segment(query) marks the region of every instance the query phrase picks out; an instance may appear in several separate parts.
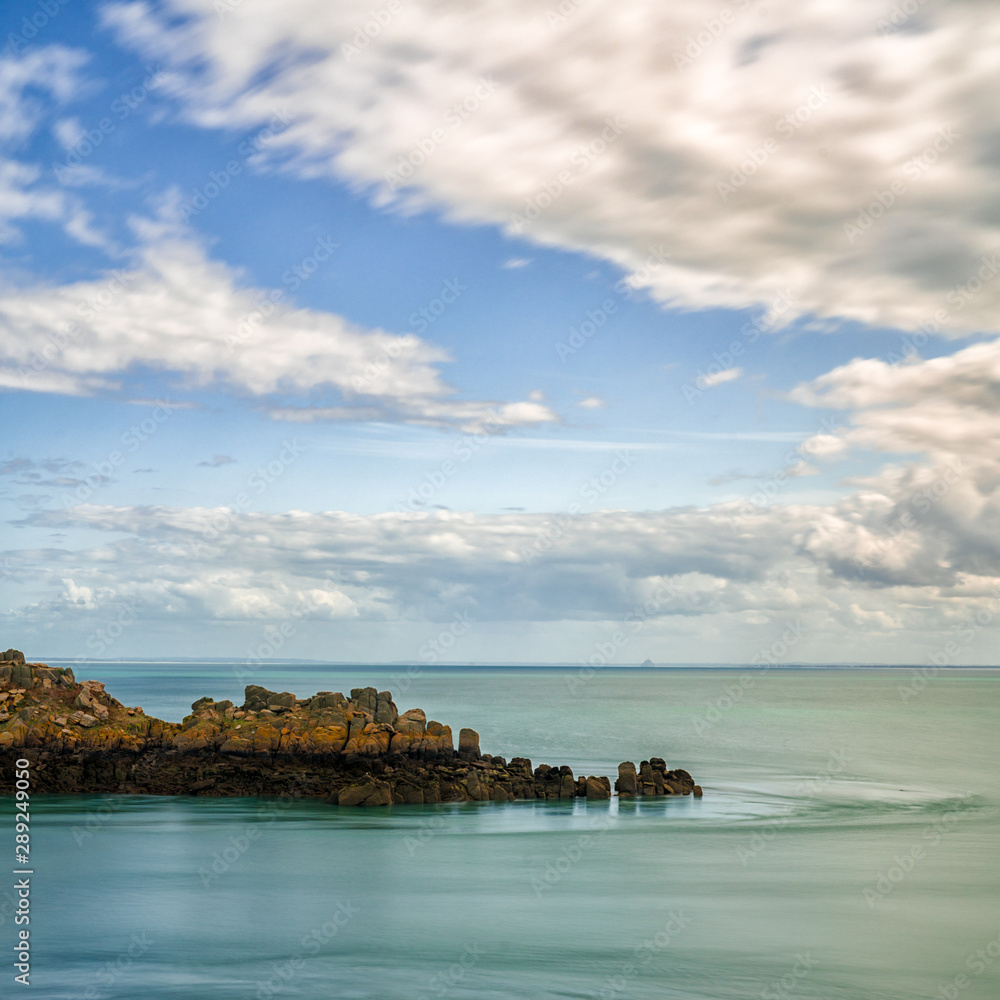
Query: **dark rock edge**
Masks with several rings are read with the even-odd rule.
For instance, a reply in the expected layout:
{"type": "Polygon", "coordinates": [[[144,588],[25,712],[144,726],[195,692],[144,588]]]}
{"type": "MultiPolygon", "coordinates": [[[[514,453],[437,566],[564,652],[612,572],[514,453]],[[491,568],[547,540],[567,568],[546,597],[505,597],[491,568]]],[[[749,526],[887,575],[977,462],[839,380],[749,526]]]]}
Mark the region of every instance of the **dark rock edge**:
{"type": "MultiPolygon", "coordinates": [[[[399,714],[389,693],[370,688],[354,689],[349,699],[336,692],[321,692],[308,700],[249,684],[243,706],[201,698],[181,724],[168,723],[125,706],[107,694],[98,681],[76,682],[72,669],[26,663],[23,654],[13,649],[0,653],[0,794],[13,794],[14,761],[27,758],[32,770],[32,793],[143,795],[278,796],[310,797],[345,806],[540,799],[608,799],[613,794],[609,777],[574,775],[570,766],[533,765],[525,758],[506,759],[479,752],[479,735],[472,729],[461,729],[457,751],[453,747],[450,728],[426,719],[419,708],[399,714]]],[[[620,797],[703,794],[687,770],[668,768],[662,758],[653,757],[640,763],[622,762],[614,788],[620,797]]]]}

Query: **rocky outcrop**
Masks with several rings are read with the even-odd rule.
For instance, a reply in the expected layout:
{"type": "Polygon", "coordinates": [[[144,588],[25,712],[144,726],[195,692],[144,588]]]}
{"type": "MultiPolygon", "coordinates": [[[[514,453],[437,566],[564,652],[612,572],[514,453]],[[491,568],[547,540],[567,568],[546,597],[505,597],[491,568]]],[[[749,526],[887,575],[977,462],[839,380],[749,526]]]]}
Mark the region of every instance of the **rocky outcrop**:
{"type": "MultiPolygon", "coordinates": [[[[0,793],[12,792],[14,759],[24,756],[32,762],[34,791],[145,794],[197,794],[218,796],[307,795],[343,806],[533,799],[609,799],[613,789],[605,776],[574,776],[570,766],[555,767],[518,757],[510,760],[481,753],[477,731],[462,728],[456,751],[450,726],[428,719],[420,708],[399,713],[390,693],[367,686],[344,694],[327,690],[305,699],[252,684],[246,687],[243,705],[201,697],[179,725],[147,716],[140,707],[127,707],[106,693],[100,681],[77,682],[71,669],[24,662],[24,655],[9,649],[0,661],[0,793]]],[[[687,771],[668,770],[660,757],[640,764],[621,764],[615,786],[620,796],[700,793],[687,771]]]]}
{"type": "Polygon", "coordinates": [[[668,770],[665,761],[661,758],[654,757],[649,760],[641,761],[638,772],[634,763],[626,761],[619,764],[618,777],[615,783],[615,789],[620,797],[629,797],[655,795],[685,795],[692,794],[696,797],[702,797],[703,791],[686,770],[680,769],[668,770]]]}

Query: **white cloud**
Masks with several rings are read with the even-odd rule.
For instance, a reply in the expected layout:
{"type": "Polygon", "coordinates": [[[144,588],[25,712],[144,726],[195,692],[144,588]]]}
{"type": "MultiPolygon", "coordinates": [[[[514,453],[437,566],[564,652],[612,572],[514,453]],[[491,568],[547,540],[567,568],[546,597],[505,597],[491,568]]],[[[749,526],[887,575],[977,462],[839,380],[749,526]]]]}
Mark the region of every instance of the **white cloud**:
{"type": "Polygon", "coordinates": [[[890,363],[881,359],[859,358],[791,391],[792,400],[811,406],[850,409],[850,426],[833,435],[817,435],[803,446],[803,451],[817,458],[842,453],[849,448],[862,448],[887,452],[922,453],[935,461],[958,455],[970,461],[1000,463],[995,443],[1000,437],[1000,340],[995,339],[971,345],[950,355],[924,360],[912,356],[902,363],[890,363]]]}
{"type": "Polygon", "coordinates": [[[0,57],[0,138],[10,143],[26,139],[36,127],[42,115],[44,106],[37,96],[38,92],[44,92],[57,101],[64,102],[70,99],[81,85],[80,73],[89,58],[84,52],[54,45],[26,52],[19,56],[0,57]]]}
{"type": "Polygon", "coordinates": [[[450,359],[446,352],[417,337],[361,328],[337,315],[296,307],[283,292],[242,287],[239,274],[206,256],[202,247],[185,232],[146,221],[135,223],[143,239],[134,268],[110,272],[102,279],[55,287],[32,287],[0,294],[0,387],[84,395],[118,390],[128,369],[140,365],[179,375],[182,387],[214,386],[257,396],[277,419],[308,421],[320,419],[377,419],[478,430],[491,422],[502,428],[555,422],[555,413],[537,401],[494,402],[456,399],[454,391],[442,380],[437,365],[450,359]],[[295,407],[277,401],[277,397],[296,399],[295,407]]]}
{"type": "MultiPolygon", "coordinates": [[[[810,656],[827,661],[853,658],[840,652],[864,637],[873,643],[902,630],[910,656],[939,646],[956,627],[980,614],[980,630],[1000,616],[1000,544],[982,545],[982,534],[996,521],[1000,504],[969,518],[970,484],[959,481],[925,510],[910,501],[916,479],[882,491],[864,490],[832,506],[787,505],[756,509],[744,502],[646,512],[600,511],[575,516],[514,513],[491,516],[453,513],[356,515],[340,512],[237,513],[226,508],[86,507],[31,514],[25,522],[39,528],[112,532],[112,540],[83,551],[9,552],[26,592],[49,593],[2,616],[21,629],[88,630],[135,601],[144,620],[185,635],[219,622],[263,622],[309,618],[333,623],[448,622],[461,611],[478,623],[563,623],[564,636],[576,635],[585,623],[610,623],[630,634],[683,635],[695,628],[708,638],[697,658],[723,660],[734,656],[734,642],[749,650],[779,636],[791,621],[825,640],[810,656]],[[904,508],[915,516],[911,527],[895,529],[904,508]]],[[[901,656],[898,636],[887,657],[901,656]]]]}
{"type": "Polygon", "coordinates": [[[721,384],[739,379],[743,374],[743,369],[739,367],[734,367],[714,373],[702,376],[696,381],[700,388],[709,388],[721,384]]]}
{"type": "MultiPolygon", "coordinates": [[[[21,220],[38,219],[60,224],[73,239],[85,245],[105,247],[107,239],[94,228],[91,216],[77,199],[59,188],[48,186],[42,179],[43,170],[39,165],[14,159],[10,153],[32,135],[52,104],[62,104],[71,99],[83,86],[82,70],[88,58],[85,53],[53,44],[15,56],[0,57],[0,137],[8,153],[0,157],[0,244],[16,242],[21,236],[15,223],[21,220]]],[[[64,118],[56,127],[56,134],[60,141],[66,141],[79,123],[64,118]]]]}
{"type": "Polygon", "coordinates": [[[578,401],[577,405],[582,408],[589,409],[603,409],[606,405],[605,400],[598,396],[594,395],[590,395],[578,401]]]}
{"type": "Polygon", "coordinates": [[[70,117],[56,120],[52,128],[53,134],[57,140],[65,149],[72,149],[83,137],[85,133],[84,127],[78,118],[70,117]]]}
{"type": "Polygon", "coordinates": [[[780,296],[791,304],[781,321],[810,314],[913,329],[930,320],[947,333],[997,328],[1000,282],[987,281],[969,298],[961,291],[1000,244],[994,179],[998,163],[995,67],[1000,57],[1000,24],[990,6],[970,0],[920,7],[899,31],[879,30],[891,10],[860,0],[785,0],[736,6],[720,33],[706,32],[702,0],[580,6],[551,25],[547,8],[527,0],[454,7],[427,0],[411,0],[383,26],[370,27],[370,5],[359,1],[243,0],[220,17],[212,0],[167,0],[159,14],[147,3],[111,5],[105,15],[122,38],[172,67],[166,83],[197,123],[210,128],[251,128],[284,108],[296,117],[263,154],[277,167],[311,177],[328,175],[371,189],[379,202],[443,206],[453,218],[493,222],[543,244],[583,249],[617,263],[662,302],[682,307],[767,305],[780,296]]]}

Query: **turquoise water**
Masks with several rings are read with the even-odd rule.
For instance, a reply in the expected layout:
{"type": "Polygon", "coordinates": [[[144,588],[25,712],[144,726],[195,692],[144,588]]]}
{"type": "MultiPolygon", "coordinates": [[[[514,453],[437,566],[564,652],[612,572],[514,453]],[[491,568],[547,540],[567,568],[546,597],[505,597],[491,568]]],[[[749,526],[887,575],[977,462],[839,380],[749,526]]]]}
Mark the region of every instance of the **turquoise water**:
{"type": "MultiPolygon", "coordinates": [[[[657,755],[692,772],[705,788],[704,800],[449,805],[344,811],[318,803],[166,798],[38,797],[33,804],[32,996],[48,998],[467,997],[744,998],[994,998],[1000,995],[1000,670],[944,670],[916,692],[909,670],[600,671],[587,680],[574,671],[456,670],[442,671],[273,665],[242,678],[231,664],[91,664],[76,673],[102,680],[121,701],[178,720],[201,693],[237,699],[245,682],[303,694],[368,684],[393,690],[400,708],[423,707],[432,719],[479,730],[484,751],[614,775],[619,761],[657,755]]],[[[9,955],[14,929],[5,915],[0,936],[9,955]]],[[[3,800],[2,829],[10,830],[11,801],[3,800]]]]}

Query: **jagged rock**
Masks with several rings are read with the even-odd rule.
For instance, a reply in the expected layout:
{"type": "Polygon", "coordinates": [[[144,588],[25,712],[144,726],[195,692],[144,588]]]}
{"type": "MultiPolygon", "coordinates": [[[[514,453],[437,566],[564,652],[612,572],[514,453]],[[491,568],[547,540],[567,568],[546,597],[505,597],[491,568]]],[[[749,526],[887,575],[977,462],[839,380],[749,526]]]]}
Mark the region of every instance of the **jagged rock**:
{"type": "Polygon", "coordinates": [[[221,746],[220,750],[224,753],[243,755],[249,753],[253,750],[253,745],[252,741],[238,736],[228,738],[221,746]]]}
{"type": "Polygon", "coordinates": [[[396,723],[395,728],[399,733],[416,733],[423,734],[426,730],[426,716],[422,709],[411,709],[399,716],[396,723]]]}
{"type": "Polygon", "coordinates": [[[248,712],[260,711],[266,707],[273,692],[259,685],[247,685],[245,688],[245,699],[242,709],[248,712]]]}
{"type": "Polygon", "coordinates": [[[337,804],[341,806],[379,806],[392,804],[392,795],[388,783],[371,779],[369,779],[341,791],[337,797],[337,804]]]}
{"type": "Polygon", "coordinates": [[[423,804],[425,800],[424,795],[424,789],[410,784],[402,784],[396,786],[393,796],[393,800],[394,804],[423,804]]]}
{"type": "Polygon", "coordinates": [[[310,700],[308,707],[309,711],[313,713],[318,713],[325,709],[331,709],[347,705],[346,700],[342,694],[338,692],[320,692],[310,700]]]}
{"type": "Polygon", "coordinates": [[[423,750],[424,756],[437,757],[449,757],[454,754],[454,750],[451,727],[431,720],[427,725],[423,750]]]}
{"type": "Polygon", "coordinates": [[[374,716],[375,722],[394,726],[398,718],[399,714],[390,694],[388,691],[378,692],[374,716]]]}
{"type": "Polygon", "coordinates": [[[366,711],[374,717],[377,705],[378,695],[375,687],[365,687],[367,688],[352,689],[351,693],[350,700],[352,706],[366,711]]]}
{"type": "Polygon", "coordinates": [[[394,732],[390,726],[383,724],[366,721],[360,731],[354,728],[354,720],[352,720],[352,730],[343,752],[347,754],[371,755],[385,755],[388,751],[394,732]]]}
{"type": "Polygon", "coordinates": [[[610,799],[611,795],[611,787],[610,780],[604,776],[588,776],[586,780],[586,799],[610,799]]]}
{"type": "MultiPolygon", "coordinates": [[[[243,708],[201,697],[180,725],[145,716],[141,708],[128,708],[106,693],[100,682],[77,683],[71,670],[11,661],[0,663],[0,765],[0,795],[10,790],[8,762],[16,752],[34,761],[37,792],[118,792],[126,785],[144,794],[276,795],[297,794],[321,795],[341,804],[375,805],[527,799],[609,798],[612,784],[607,777],[574,777],[571,767],[533,766],[527,758],[506,759],[481,753],[477,733],[462,729],[456,755],[450,726],[428,719],[419,708],[399,714],[389,692],[377,692],[373,687],[354,689],[349,700],[339,693],[322,691],[308,700],[248,684],[243,708]]],[[[638,794],[703,794],[686,770],[667,770],[662,758],[642,762],[641,775],[627,761],[620,766],[616,789],[626,795],[630,776],[638,794]]]]}
{"type": "Polygon", "coordinates": [[[479,774],[475,771],[471,771],[463,778],[462,782],[467,790],[470,798],[473,800],[478,801],[488,797],[485,792],[480,780],[479,774]]]}
{"type": "Polygon", "coordinates": [[[618,779],[615,784],[615,788],[618,792],[620,796],[635,796],[637,793],[637,778],[635,766],[633,762],[627,761],[619,764],[618,771],[618,779]]]}
{"type": "Polygon", "coordinates": [[[479,733],[470,728],[461,728],[459,735],[459,742],[458,751],[460,755],[480,756],[479,733]]]}
{"type": "Polygon", "coordinates": [[[25,662],[24,652],[10,648],[0,654],[0,662],[7,662],[17,664],[24,664],[25,662]]]}
{"type": "Polygon", "coordinates": [[[79,725],[88,728],[97,725],[99,719],[82,711],[78,711],[71,714],[67,720],[70,725],[79,725]]]}

